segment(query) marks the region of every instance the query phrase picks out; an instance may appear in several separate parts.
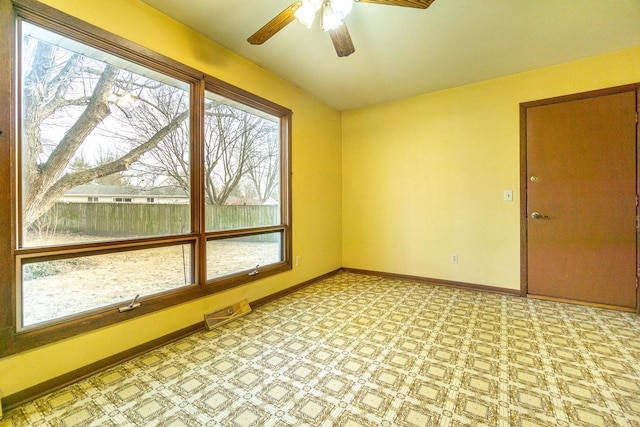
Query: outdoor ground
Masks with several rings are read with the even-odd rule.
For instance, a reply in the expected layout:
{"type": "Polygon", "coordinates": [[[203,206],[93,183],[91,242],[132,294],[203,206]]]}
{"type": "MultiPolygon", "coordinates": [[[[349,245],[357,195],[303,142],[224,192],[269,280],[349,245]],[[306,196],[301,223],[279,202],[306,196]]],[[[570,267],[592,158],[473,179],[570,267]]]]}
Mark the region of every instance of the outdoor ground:
{"type": "MultiPolygon", "coordinates": [[[[166,291],[191,284],[189,270],[190,260],[189,245],[184,245],[127,252],[45,262],[27,267],[23,284],[23,324],[26,326],[113,304],[125,305],[137,295],[144,296],[166,291]]],[[[230,241],[219,241],[214,245],[209,245],[207,264],[208,277],[215,277],[272,263],[278,260],[279,244],[230,241]]],[[[101,239],[90,236],[68,235],[61,238],[67,243],[94,241],[101,239]]],[[[57,236],[56,241],[60,242],[61,237],[57,236]]]]}

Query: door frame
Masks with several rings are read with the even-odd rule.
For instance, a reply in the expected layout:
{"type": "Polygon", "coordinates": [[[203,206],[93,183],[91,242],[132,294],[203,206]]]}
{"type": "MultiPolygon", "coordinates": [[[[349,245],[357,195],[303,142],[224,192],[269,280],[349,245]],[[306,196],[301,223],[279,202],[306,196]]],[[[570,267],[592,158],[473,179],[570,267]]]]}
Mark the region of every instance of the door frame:
{"type": "MultiPolygon", "coordinates": [[[[634,91],[636,92],[636,111],[640,110],[640,83],[624,85],[567,95],[520,103],[520,243],[520,297],[528,297],[528,221],[527,190],[528,177],[527,170],[527,108],[537,107],[559,103],[634,91]]],[[[640,151],[638,146],[640,142],[640,126],[636,118],[636,194],[640,194],[640,151]]],[[[639,233],[636,229],[636,277],[640,276],[640,266],[639,233]]],[[[636,312],[640,315],[640,288],[636,285],[636,312]]],[[[640,207],[636,204],[636,216],[640,215],[640,207]]]]}

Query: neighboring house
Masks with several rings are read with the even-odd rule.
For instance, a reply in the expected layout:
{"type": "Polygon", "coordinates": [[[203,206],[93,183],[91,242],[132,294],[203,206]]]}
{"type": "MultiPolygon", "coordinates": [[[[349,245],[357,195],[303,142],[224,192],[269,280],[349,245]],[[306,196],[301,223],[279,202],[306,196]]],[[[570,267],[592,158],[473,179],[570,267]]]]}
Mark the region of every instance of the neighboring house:
{"type": "Polygon", "coordinates": [[[181,188],[171,187],[165,187],[146,189],[125,186],[93,184],[86,184],[75,187],[63,195],[60,200],[61,202],[76,203],[96,202],[101,203],[147,203],[170,204],[185,204],[189,202],[189,197],[181,188]]]}

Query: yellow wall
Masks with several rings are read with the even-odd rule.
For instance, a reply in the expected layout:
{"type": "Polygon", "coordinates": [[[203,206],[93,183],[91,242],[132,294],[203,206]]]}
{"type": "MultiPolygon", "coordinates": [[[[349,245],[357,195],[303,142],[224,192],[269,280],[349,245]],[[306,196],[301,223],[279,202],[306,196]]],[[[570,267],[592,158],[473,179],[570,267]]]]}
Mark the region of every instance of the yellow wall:
{"type": "Polygon", "coordinates": [[[519,104],[528,101],[636,82],[640,82],[640,48],[628,50],[410,98],[343,113],[343,266],[354,268],[412,275],[514,289],[520,287],[519,176],[519,104]],[[503,190],[514,190],[514,202],[503,201],[503,190]],[[450,257],[458,253],[458,264],[453,264],[450,257]]]}
{"type": "Polygon", "coordinates": [[[0,397],[9,395],[104,358],[193,324],[203,321],[203,314],[236,302],[245,298],[252,301],[339,268],[341,263],[341,115],[302,91],[150,8],[137,0],[46,0],[45,3],[88,22],[293,110],[293,253],[301,256],[301,265],[288,272],[221,293],[67,340],[13,356],[0,359],[0,397]]]}
{"type": "Polygon", "coordinates": [[[136,0],[44,0],[49,5],[293,110],[293,189],[294,255],[301,255],[302,264],[290,272],[77,337],[0,360],[0,396],[6,396],[202,320],[202,314],[245,298],[252,301],[343,266],[490,285],[514,289],[519,288],[519,103],[537,99],[640,81],[640,48],[552,67],[340,114],[294,87],[136,0]],[[501,201],[504,189],[515,190],[512,204],[501,201]],[[459,264],[453,265],[450,261],[451,253],[459,254],[459,264]]]}

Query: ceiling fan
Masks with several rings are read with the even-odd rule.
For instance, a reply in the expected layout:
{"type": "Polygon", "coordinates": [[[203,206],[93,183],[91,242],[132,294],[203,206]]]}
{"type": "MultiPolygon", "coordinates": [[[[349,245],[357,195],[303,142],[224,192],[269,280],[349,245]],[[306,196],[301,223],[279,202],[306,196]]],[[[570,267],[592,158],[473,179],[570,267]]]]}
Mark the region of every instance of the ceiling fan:
{"type": "MultiPolygon", "coordinates": [[[[250,43],[256,45],[262,44],[291,22],[296,18],[310,29],[318,11],[322,9],[321,18],[322,30],[328,31],[337,54],[340,57],[350,56],[355,50],[350,35],[343,20],[351,10],[354,0],[302,0],[298,0],[281,12],[246,40],[250,43]]],[[[435,0],[355,0],[364,3],[368,3],[424,9],[428,8],[435,0]]]]}

